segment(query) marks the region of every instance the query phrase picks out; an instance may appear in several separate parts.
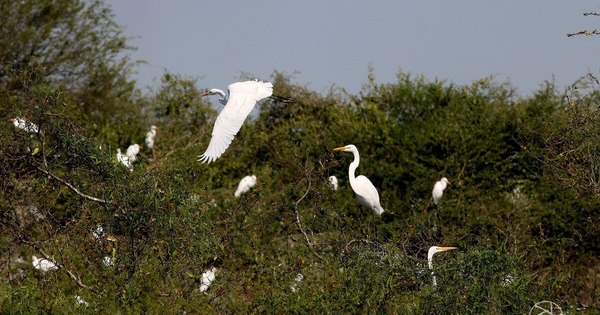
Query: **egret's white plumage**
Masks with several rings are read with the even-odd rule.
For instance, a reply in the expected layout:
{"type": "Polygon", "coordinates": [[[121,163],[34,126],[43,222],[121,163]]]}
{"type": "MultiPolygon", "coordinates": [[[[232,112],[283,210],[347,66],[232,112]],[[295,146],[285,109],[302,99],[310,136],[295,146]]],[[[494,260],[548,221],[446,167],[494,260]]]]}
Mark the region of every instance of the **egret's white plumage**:
{"type": "Polygon", "coordinates": [[[370,180],[366,177],[362,175],[355,177],[355,171],[359,164],[360,160],[359,153],[356,147],[351,144],[343,147],[335,148],[334,151],[352,152],[354,156],[354,160],[349,167],[349,179],[351,187],[356,194],[360,203],[364,206],[372,210],[375,214],[380,216],[385,211],[380,204],[379,194],[377,190],[370,180]]]}
{"type": "Polygon", "coordinates": [[[112,256],[105,256],[102,261],[103,265],[106,267],[110,267],[114,265],[114,260],[112,256]]]}
{"type": "Polygon", "coordinates": [[[432,276],[433,280],[433,287],[437,286],[436,278],[434,273],[433,270],[433,265],[432,263],[433,255],[439,252],[440,252],[457,249],[457,247],[447,247],[433,246],[429,248],[428,255],[428,266],[431,271],[432,276]]]}
{"type": "Polygon", "coordinates": [[[234,197],[239,197],[243,194],[247,192],[253,187],[256,185],[257,180],[255,175],[249,175],[251,176],[246,176],[240,181],[236,190],[234,194],[236,196],[234,197]]]}
{"type": "Polygon", "coordinates": [[[304,277],[305,276],[301,273],[298,273],[295,278],[294,281],[290,287],[291,291],[295,293],[296,292],[297,292],[299,284],[303,281],[304,277]]]}
{"type": "Polygon", "coordinates": [[[140,146],[137,144],[133,144],[129,146],[126,152],[126,154],[129,158],[130,163],[132,163],[136,161],[137,159],[137,154],[139,154],[140,150],[140,146]]]}
{"type": "Polygon", "coordinates": [[[53,261],[43,258],[39,258],[33,254],[32,259],[32,265],[33,265],[35,269],[41,270],[45,272],[58,269],[58,266],[53,261]]]}
{"type": "Polygon", "coordinates": [[[443,177],[442,179],[436,182],[432,191],[433,204],[437,205],[443,194],[443,192],[446,188],[449,183],[449,182],[446,177],[443,177]]]}
{"type": "Polygon", "coordinates": [[[233,139],[240,129],[244,121],[256,104],[259,101],[272,95],[273,83],[258,81],[246,81],[234,83],[228,86],[228,95],[218,89],[213,89],[202,95],[220,95],[219,102],[226,105],[217,118],[213,128],[211,141],[206,151],[198,157],[198,161],[209,163],[214,161],[220,157],[228,147],[233,139]]]}
{"type": "Polygon", "coordinates": [[[122,154],[120,148],[118,148],[116,157],[118,162],[119,162],[129,169],[132,170],[132,166],[130,162],[129,158],[126,154],[122,154]]]}
{"type": "Polygon", "coordinates": [[[332,175],[328,178],[329,182],[332,187],[334,191],[337,191],[338,187],[338,181],[337,177],[332,175]]]}
{"type": "Polygon", "coordinates": [[[100,225],[96,225],[98,226],[94,229],[92,229],[92,235],[96,241],[100,241],[104,236],[105,234],[102,226],[100,225]]]}
{"type": "Polygon", "coordinates": [[[81,298],[81,296],[77,295],[75,296],[77,304],[82,305],[87,307],[88,305],[89,307],[89,303],[81,298]]]}
{"type": "Polygon", "coordinates": [[[201,277],[201,281],[200,292],[204,292],[208,290],[210,286],[215,279],[216,277],[216,273],[217,269],[213,267],[204,271],[201,277]]]}
{"type": "Polygon", "coordinates": [[[30,122],[20,117],[16,117],[12,119],[10,119],[13,123],[16,128],[23,130],[29,133],[38,133],[39,129],[37,125],[30,122]]]}
{"type": "Polygon", "coordinates": [[[153,149],[155,142],[155,138],[157,134],[157,126],[153,125],[152,124],[150,131],[149,130],[146,134],[145,143],[147,148],[151,150],[153,149]]]}

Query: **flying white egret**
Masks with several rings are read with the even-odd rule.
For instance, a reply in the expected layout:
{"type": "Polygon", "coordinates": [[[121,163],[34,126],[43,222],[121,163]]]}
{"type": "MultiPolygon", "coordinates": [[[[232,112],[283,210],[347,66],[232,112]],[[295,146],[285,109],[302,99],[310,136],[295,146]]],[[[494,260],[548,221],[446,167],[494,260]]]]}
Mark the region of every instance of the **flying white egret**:
{"type": "Polygon", "coordinates": [[[329,182],[332,187],[334,191],[337,191],[338,187],[338,181],[337,177],[332,175],[328,178],[329,182]]]}
{"type": "Polygon", "coordinates": [[[234,194],[236,198],[247,192],[253,187],[256,185],[257,180],[255,175],[250,175],[252,176],[246,176],[240,181],[236,190],[234,194]]]}
{"type": "Polygon", "coordinates": [[[437,286],[436,278],[434,273],[433,270],[433,265],[432,263],[433,255],[439,252],[440,252],[457,249],[457,247],[445,247],[433,246],[429,248],[428,255],[428,266],[431,271],[431,272],[433,279],[433,287],[437,286]]]}
{"type": "Polygon", "coordinates": [[[16,117],[12,119],[9,120],[13,122],[13,123],[16,128],[23,130],[29,133],[38,133],[39,129],[37,125],[30,122],[20,117],[16,117]]]}
{"type": "Polygon", "coordinates": [[[33,254],[32,259],[32,264],[35,268],[36,269],[41,270],[45,272],[52,270],[57,270],[58,266],[52,261],[44,258],[39,258],[33,254]]]}
{"type": "Polygon", "coordinates": [[[433,203],[438,206],[439,201],[441,198],[443,194],[443,192],[446,188],[449,183],[450,185],[450,183],[445,176],[442,179],[436,182],[432,191],[433,203]]]}
{"type": "Polygon", "coordinates": [[[349,167],[349,179],[351,187],[356,194],[360,203],[364,206],[372,210],[376,215],[381,216],[384,210],[380,204],[379,194],[376,188],[368,178],[362,175],[355,177],[355,171],[359,165],[360,160],[359,153],[356,147],[353,144],[342,147],[335,148],[334,151],[352,152],[354,156],[354,160],[349,167]]]}
{"type": "Polygon", "coordinates": [[[217,269],[213,267],[204,271],[201,277],[201,281],[200,292],[204,292],[208,290],[210,286],[215,279],[216,277],[216,273],[217,269]]]}
{"type": "Polygon", "coordinates": [[[158,127],[154,125],[152,125],[150,131],[149,130],[146,134],[145,143],[148,149],[153,150],[155,141],[155,138],[157,133],[158,127]]]}
{"type": "Polygon", "coordinates": [[[211,141],[207,149],[204,154],[198,156],[198,160],[204,163],[211,163],[220,157],[228,147],[233,139],[240,129],[244,121],[256,104],[259,101],[272,95],[273,84],[269,82],[255,81],[246,81],[230,84],[228,87],[228,95],[218,89],[212,89],[201,95],[220,95],[219,102],[225,106],[217,118],[213,128],[211,141]]]}

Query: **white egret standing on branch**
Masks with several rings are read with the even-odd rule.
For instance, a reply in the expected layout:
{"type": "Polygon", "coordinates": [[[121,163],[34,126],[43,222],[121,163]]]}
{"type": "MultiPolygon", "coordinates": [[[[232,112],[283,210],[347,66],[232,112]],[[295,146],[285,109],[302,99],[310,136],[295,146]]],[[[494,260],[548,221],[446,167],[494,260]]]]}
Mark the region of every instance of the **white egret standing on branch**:
{"type": "Polygon", "coordinates": [[[220,95],[219,102],[225,106],[217,118],[213,128],[211,141],[205,153],[199,156],[198,160],[204,163],[211,163],[220,157],[228,147],[233,139],[240,129],[244,121],[256,104],[259,101],[272,95],[273,89],[272,83],[259,81],[249,81],[233,83],[228,86],[228,95],[218,89],[212,89],[201,95],[220,95]]]}
{"type": "Polygon", "coordinates": [[[356,194],[360,203],[364,206],[372,210],[376,215],[381,216],[384,210],[380,204],[379,194],[376,188],[368,178],[362,175],[355,177],[355,171],[359,165],[360,160],[359,153],[356,147],[353,144],[342,147],[335,148],[334,151],[352,152],[354,156],[354,160],[349,167],[349,179],[351,187],[356,194]]]}
{"type": "Polygon", "coordinates": [[[234,194],[236,198],[240,197],[243,194],[247,192],[253,187],[256,185],[257,180],[255,175],[250,175],[252,176],[246,176],[240,181],[236,190],[234,194]]]}
{"type": "Polygon", "coordinates": [[[431,272],[433,279],[433,287],[437,286],[436,278],[434,273],[433,270],[433,265],[432,263],[433,255],[439,252],[440,252],[457,249],[457,247],[445,247],[433,246],[429,248],[428,255],[428,266],[431,271],[431,272]]]}
{"type": "Polygon", "coordinates": [[[433,204],[438,205],[439,201],[441,198],[443,194],[443,192],[446,188],[449,183],[450,185],[450,183],[445,176],[442,179],[436,182],[432,191],[433,204]]]}

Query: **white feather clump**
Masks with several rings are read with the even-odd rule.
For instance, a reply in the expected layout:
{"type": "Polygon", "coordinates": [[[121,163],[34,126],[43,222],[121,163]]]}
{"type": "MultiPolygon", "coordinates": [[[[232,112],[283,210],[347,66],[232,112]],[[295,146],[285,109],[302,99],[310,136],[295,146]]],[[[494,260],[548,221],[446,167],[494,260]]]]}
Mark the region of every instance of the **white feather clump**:
{"type": "Polygon", "coordinates": [[[150,131],[147,132],[145,140],[145,143],[148,149],[152,150],[154,146],[155,142],[155,138],[157,133],[157,127],[154,125],[152,125],[150,131]]]}
{"type": "Polygon", "coordinates": [[[100,241],[101,238],[103,238],[105,234],[102,226],[100,225],[99,225],[94,229],[92,229],[92,235],[96,241],[100,241]]]}
{"type": "Polygon", "coordinates": [[[137,153],[138,155],[140,151],[140,147],[138,144],[134,144],[129,146],[125,154],[122,154],[122,153],[119,147],[117,150],[117,161],[124,165],[126,167],[132,172],[133,164],[137,159],[137,153]]]}
{"type": "Polygon", "coordinates": [[[338,181],[337,177],[332,175],[332,176],[329,177],[329,182],[332,187],[334,191],[337,191],[338,187],[338,181]]]}
{"type": "Polygon", "coordinates": [[[82,299],[81,296],[77,295],[75,296],[77,304],[82,305],[87,307],[88,305],[89,307],[89,303],[82,299]]]}
{"type": "Polygon", "coordinates": [[[296,291],[297,293],[299,283],[302,281],[303,281],[304,277],[302,273],[298,273],[295,278],[294,281],[294,282],[290,287],[291,291],[295,293],[296,291]]]}
{"type": "Polygon", "coordinates": [[[210,286],[215,279],[216,277],[216,273],[217,269],[213,267],[204,271],[201,277],[201,281],[200,292],[204,292],[208,290],[210,286]]]}
{"type": "Polygon", "coordinates": [[[114,265],[114,258],[113,260],[112,256],[105,256],[102,262],[105,267],[110,267],[114,265]]]}
{"type": "Polygon", "coordinates": [[[35,269],[41,270],[45,272],[52,270],[57,270],[58,266],[53,262],[47,259],[43,258],[39,258],[33,254],[32,259],[32,265],[33,265],[35,269]]]}
{"type": "Polygon", "coordinates": [[[234,194],[236,198],[247,192],[253,187],[256,185],[257,180],[255,175],[250,175],[252,176],[246,176],[242,179],[238,185],[236,192],[234,194]]]}
{"type": "Polygon", "coordinates": [[[38,126],[20,117],[16,117],[12,119],[11,120],[16,128],[23,130],[29,133],[36,133],[40,132],[38,126]]]}

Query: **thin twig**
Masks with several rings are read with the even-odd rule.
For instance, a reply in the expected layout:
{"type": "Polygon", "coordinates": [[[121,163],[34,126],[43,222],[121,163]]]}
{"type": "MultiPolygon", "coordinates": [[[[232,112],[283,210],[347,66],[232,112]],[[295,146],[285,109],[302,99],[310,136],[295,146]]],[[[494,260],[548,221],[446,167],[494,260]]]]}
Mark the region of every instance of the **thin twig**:
{"type": "Polygon", "coordinates": [[[600,16],[600,13],[594,12],[586,12],[588,13],[583,13],[583,16],[600,16]]]}
{"type": "Polygon", "coordinates": [[[68,182],[61,178],[53,174],[47,170],[45,170],[39,167],[37,167],[38,170],[48,175],[64,184],[78,195],[86,199],[97,202],[102,203],[109,204],[113,204],[113,202],[91,196],[83,193],[78,189],[68,182]]]}
{"type": "Polygon", "coordinates": [[[315,256],[321,260],[323,259],[322,256],[317,253],[315,249],[303,227],[301,222],[298,210],[298,206],[303,199],[307,196],[310,191],[311,185],[311,181],[309,177],[308,179],[308,187],[306,191],[302,197],[295,202],[295,208],[296,220],[298,225],[301,232],[304,236],[307,243],[307,244],[315,256]]]}
{"type": "Polygon", "coordinates": [[[96,292],[93,288],[89,286],[84,284],[78,276],[77,276],[71,271],[64,266],[64,265],[57,262],[52,258],[45,253],[38,245],[37,243],[30,241],[23,240],[23,241],[31,246],[38,252],[46,259],[54,263],[58,268],[62,270],[75,282],[82,288],[90,290],[92,292],[96,292]]]}

